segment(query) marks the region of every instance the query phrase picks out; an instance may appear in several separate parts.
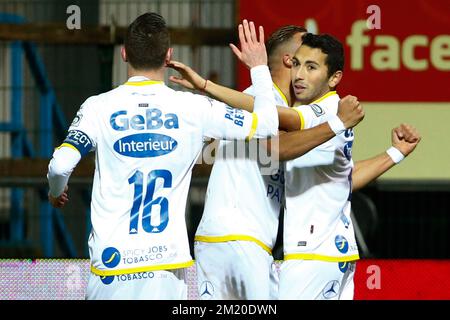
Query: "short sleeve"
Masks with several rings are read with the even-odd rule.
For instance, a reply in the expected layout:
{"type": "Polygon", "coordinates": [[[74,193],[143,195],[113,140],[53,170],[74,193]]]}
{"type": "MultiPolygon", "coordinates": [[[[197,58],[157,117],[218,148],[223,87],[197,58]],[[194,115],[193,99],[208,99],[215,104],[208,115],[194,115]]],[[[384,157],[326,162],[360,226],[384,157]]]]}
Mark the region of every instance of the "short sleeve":
{"type": "Polygon", "coordinates": [[[278,130],[278,117],[275,98],[272,91],[273,85],[269,69],[266,65],[261,65],[251,68],[251,76],[254,93],[254,105],[252,113],[231,107],[225,104],[212,99],[209,101],[211,106],[205,116],[204,129],[204,134],[209,137],[225,139],[237,139],[241,140],[245,139],[249,140],[253,138],[265,138],[276,135],[278,130]]]}
{"type": "Polygon", "coordinates": [[[311,104],[309,105],[303,105],[297,106],[293,108],[299,115],[301,123],[301,130],[311,128],[321,124],[328,121],[329,116],[324,108],[317,104],[311,104]]]}
{"type": "Polygon", "coordinates": [[[82,156],[86,155],[90,151],[95,150],[96,146],[98,125],[96,120],[95,107],[98,101],[95,97],[91,97],[84,102],[81,106],[73,120],[69,128],[66,138],[61,146],[66,146],[78,150],[82,156]]]}
{"type": "Polygon", "coordinates": [[[202,105],[201,109],[202,111],[201,117],[202,119],[203,135],[210,138],[231,140],[236,139],[240,140],[249,139],[255,134],[258,122],[258,116],[254,113],[250,113],[244,110],[234,108],[227,105],[226,104],[208,97],[200,97],[199,99],[202,105]]]}

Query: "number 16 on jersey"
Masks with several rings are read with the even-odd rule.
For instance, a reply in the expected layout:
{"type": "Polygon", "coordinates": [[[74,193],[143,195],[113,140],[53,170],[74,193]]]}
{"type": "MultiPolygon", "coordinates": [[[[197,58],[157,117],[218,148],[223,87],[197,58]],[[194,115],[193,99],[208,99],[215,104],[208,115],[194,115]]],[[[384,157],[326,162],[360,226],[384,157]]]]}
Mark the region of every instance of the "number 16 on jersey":
{"type": "Polygon", "coordinates": [[[142,212],[142,227],[145,232],[150,233],[160,233],[166,228],[169,221],[169,202],[167,198],[163,197],[158,197],[154,199],[155,188],[157,179],[163,179],[163,188],[168,188],[172,187],[172,175],[170,171],[162,169],[160,170],[152,170],[144,180],[144,173],[138,170],[128,179],[129,184],[134,184],[134,199],[130,215],[129,234],[138,234],[138,222],[141,210],[142,212]],[[156,205],[160,205],[160,215],[159,224],[157,225],[152,224],[152,219],[157,220],[152,214],[152,210],[156,205]],[[144,186],[146,186],[145,194],[143,193],[144,189],[144,186]]]}

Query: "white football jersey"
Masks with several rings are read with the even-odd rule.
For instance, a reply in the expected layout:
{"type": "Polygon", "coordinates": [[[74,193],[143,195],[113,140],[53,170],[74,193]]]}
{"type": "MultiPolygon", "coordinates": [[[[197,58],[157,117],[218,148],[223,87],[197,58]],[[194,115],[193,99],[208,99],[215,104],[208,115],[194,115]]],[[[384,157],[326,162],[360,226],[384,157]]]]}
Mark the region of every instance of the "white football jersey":
{"type": "MultiPolygon", "coordinates": [[[[256,101],[254,114],[232,108],[205,96],[172,90],[162,82],[149,80],[143,77],[133,77],[124,85],[103,94],[87,99],[80,109],[62,146],[75,148],[83,155],[92,150],[96,151],[96,166],[92,191],[91,212],[92,230],[89,240],[92,273],[103,276],[158,270],[183,268],[192,265],[186,228],[185,215],[186,200],[191,178],[191,171],[202,149],[204,137],[236,139],[244,139],[249,136],[264,137],[276,133],[278,122],[265,122],[264,117],[276,117],[275,102],[271,94],[265,95],[265,107],[257,110],[256,101]]],[[[271,81],[267,66],[263,71],[265,75],[265,90],[270,91],[271,81]]]]}
{"type": "MultiPolygon", "coordinates": [[[[272,175],[261,175],[260,163],[254,158],[228,152],[230,150],[235,151],[235,146],[243,143],[234,141],[220,141],[217,148],[215,161],[209,179],[204,209],[202,217],[196,232],[195,241],[220,242],[236,240],[246,240],[256,242],[267,251],[270,252],[276,239],[280,206],[284,197],[284,173],[281,165],[272,175]]],[[[273,92],[277,106],[287,106],[287,101],[283,94],[274,86],[273,92]]],[[[250,87],[243,92],[254,95],[253,87],[250,87]]]]}
{"type": "MultiPolygon", "coordinates": [[[[270,174],[262,174],[262,166],[257,159],[229,153],[228,150],[235,150],[235,141],[220,141],[217,150],[215,160],[208,183],[204,211],[196,233],[195,240],[205,242],[220,242],[240,240],[255,242],[270,254],[276,240],[280,207],[284,200],[284,163],[280,163],[270,174]],[[223,156],[217,157],[218,154],[223,156]]],[[[310,107],[298,110],[302,121],[302,129],[315,126],[323,122],[322,117],[316,115],[310,107]]],[[[287,100],[277,86],[273,86],[273,92],[277,105],[288,107],[287,100]]],[[[253,86],[244,92],[253,95],[253,86]]]]}
{"type": "MultiPolygon", "coordinates": [[[[284,228],[284,246],[285,260],[294,259],[308,259],[340,262],[358,260],[359,256],[350,215],[351,185],[351,179],[353,164],[351,153],[354,136],[352,128],[338,135],[307,153],[302,157],[286,162],[286,202],[284,228]]],[[[309,105],[319,115],[324,115],[326,119],[337,112],[339,96],[333,91],[309,105]]],[[[300,110],[309,106],[300,106],[300,110]]]]}

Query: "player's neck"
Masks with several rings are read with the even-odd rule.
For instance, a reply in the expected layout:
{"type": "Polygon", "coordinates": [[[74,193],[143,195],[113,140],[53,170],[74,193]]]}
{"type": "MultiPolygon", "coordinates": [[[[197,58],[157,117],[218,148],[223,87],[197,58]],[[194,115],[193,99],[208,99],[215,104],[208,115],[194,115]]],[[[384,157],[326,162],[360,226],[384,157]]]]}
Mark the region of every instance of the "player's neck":
{"type": "Polygon", "coordinates": [[[166,68],[161,68],[157,70],[137,70],[133,68],[130,66],[128,66],[128,71],[127,73],[129,78],[136,76],[142,76],[148,78],[149,80],[160,81],[164,81],[165,69],[166,68]]]}
{"type": "Polygon", "coordinates": [[[286,97],[289,107],[292,103],[292,97],[293,97],[292,93],[290,89],[291,85],[290,80],[290,76],[283,75],[282,72],[278,72],[276,70],[272,71],[272,79],[273,81],[283,94],[286,97]]]}

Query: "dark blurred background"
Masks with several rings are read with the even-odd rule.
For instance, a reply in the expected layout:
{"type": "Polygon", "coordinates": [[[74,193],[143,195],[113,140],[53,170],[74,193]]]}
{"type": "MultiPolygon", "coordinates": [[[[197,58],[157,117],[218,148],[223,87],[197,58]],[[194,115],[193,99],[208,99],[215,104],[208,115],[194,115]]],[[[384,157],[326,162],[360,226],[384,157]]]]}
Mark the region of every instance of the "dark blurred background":
{"type": "MultiPolygon", "coordinates": [[[[171,28],[175,59],[185,62],[204,76],[231,87],[247,85],[227,44],[236,42],[236,24],[245,16],[249,1],[256,7],[253,13],[279,10],[284,5],[267,1],[197,0],[131,1],[101,0],[84,1],[60,0],[9,0],[0,2],[0,258],[88,258],[87,239],[90,230],[89,209],[93,164],[93,157],[86,157],[75,171],[70,183],[71,203],[62,210],[52,209],[47,202],[47,166],[54,147],[60,144],[71,121],[79,107],[87,97],[110,89],[126,81],[126,69],[118,54],[125,27],[141,13],[155,10],[163,15],[171,28]],[[81,30],[68,30],[66,23],[72,12],[66,13],[69,5],[78,5],[81,13],[81,30]]],[[[424,77],[425,71],[403,70],[384,72],[370,69],[389,81],[387,86],[398,85],[399,97],[378,91],[374,100],[369,94],[360,99],[367,107],[366,119],[357,130],[354,155],[356,161],[381,152],[390,146],[390,128],[401,121],[412,122],[423,135],[423,141],[414,154],[391,172],[355,194],[353,200],[353,213],[361,256],[375,258],[450,258],[450,189],[449,132],[446,123],[450,117],[450,98],[448,91],[436,99],[432,91],[402,86],[402,77],[409,77],[408,72],[415,72],[413,76],[424,77]],[[402,99],[409,91],[423,90],[423,98],[402,99]]],[[[210,165],[199,165],[195,170],[188,201],[187,220],[191,240],[201,217],[210,165]]],[[[352,20],[347,29],[327,30],[319,14],[316,21],[302,17],[314,18],[316,13],[301,9],[296,21],[267,17],[266,38],[273,28],[289,23],[304,24],[321,32],[349,34],[352,20]]],[[[442,52],[433,54],[449,59],[445,43],[449,39],[447,22],[446,29],[437,24],[432,31],[426,28],[422,32],[414,30],[396,35],[399,41],[418,33],[426,34],[430,41],[416,50],[417,60],[431,52],[431,39],[441,36],[443,40],[442,52]]],[[[432,19],[434,10],[447,10],[448,1],[437,1],[423,7],[424,2],[416,0],[411,6],[423,13],[423,22],[432,19]]],[[[358,95],[358,83],[348,69],[351,94],[358,95]]],[[[448,77],[450,69],[447,62],[442,70],[435,68],[431,71],[448,77]]],[[[280,238],[273,255],[282,260],[282,242],[280,238]]],[[[378,34],[395,35],[395,29],[390,30],[387,18],[387,30],[381,29],[378,34]]],[[[373,49],[364,51],[365,61],[369,63],[373,49]]],[[[298,2],[285,0],[295,12],[298,2]]],[[[381,3],[382,13],[388,14],[392,4],[385,10],[381,3]]],[[[265,25],[266,20],[255,18],[256,23],[265,25]]],[[[325,9],[331,1],[320,1],[325,9]]],[[[345,18],[346,12],[334,12],[345,18]]],[[[368,15],[361,9],[362,18],[368,15]]],[[[434,86],[444,85],[437,81],[434,86]]]]}

